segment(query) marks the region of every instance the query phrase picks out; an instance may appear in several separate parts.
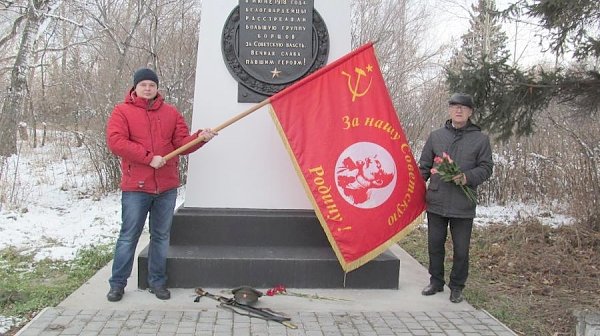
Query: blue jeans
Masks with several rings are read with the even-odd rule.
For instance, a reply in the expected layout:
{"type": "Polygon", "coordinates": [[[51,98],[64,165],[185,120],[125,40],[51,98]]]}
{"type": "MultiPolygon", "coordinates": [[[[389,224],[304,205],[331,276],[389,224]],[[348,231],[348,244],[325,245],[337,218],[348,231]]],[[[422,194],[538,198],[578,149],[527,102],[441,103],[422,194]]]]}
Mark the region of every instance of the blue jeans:
{"type": "Polygon", "coordinates": [[[172,189],[159,194],[152,194],[141,192],[132,192],[126,191],[122,192],[122,227],[115,247],[112,271],[112,277],[108,280],[111,287],[124,288],[127,284],[127,280],[131,273],[135,255],[135,250],[146,220],[149,213],[150,241],[148,255],[148,283],[150,287],[156,287],[165,286],[167,281],[166,270],[166,262],[170,239],[170,232],[177,195],[177,189],[172,189]]]}

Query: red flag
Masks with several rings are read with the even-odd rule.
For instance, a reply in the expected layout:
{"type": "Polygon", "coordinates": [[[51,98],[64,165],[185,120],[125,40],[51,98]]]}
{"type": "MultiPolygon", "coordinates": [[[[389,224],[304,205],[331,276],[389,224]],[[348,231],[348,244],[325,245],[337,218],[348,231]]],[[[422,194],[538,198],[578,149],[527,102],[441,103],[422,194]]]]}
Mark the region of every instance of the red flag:
{"type": "Polygon", "coordinates": [[[344,271],[350,271],[359,267],[380,254],[407,234],[425,208],[425,187],[389,95],[375,55],[373,45],[369,43],[323,68],[270,98],[273,116],[320,221],[344,271]]]}

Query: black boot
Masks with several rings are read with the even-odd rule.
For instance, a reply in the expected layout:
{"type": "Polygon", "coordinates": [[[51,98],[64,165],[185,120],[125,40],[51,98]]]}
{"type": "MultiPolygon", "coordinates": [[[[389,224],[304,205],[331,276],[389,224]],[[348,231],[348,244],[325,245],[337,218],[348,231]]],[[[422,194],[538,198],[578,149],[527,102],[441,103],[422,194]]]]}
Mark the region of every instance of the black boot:
{"type": "Polygon", "coordinates": [[[107,295],[107,297],[108,301],[112,302],[116,302],[121,300],[124,294],[124,290],[123,288],[115,287],[111,287],[107,295]]]}
{"type": "Polygon", "coordinates": [[[170,299],[170,292],[165,286],[162,286],[158,287],[151,287],[149,288],[149,292],[155,294],[155,295],[157,298],[162,300],[166,300],[170,299]]]}
{"type": "Polygon", "coordinates": [[[430,284],[424,288],[421,293],[422,295],[427,296],[433,295],[439,292],[443,292],[444,289],[443,286],[437,286],[433,284],[430,284]]]}
{"type": "Polygon", "coordinates": [[[451,302],[455,303],[459,303],[463,301],[464,299],[464,297],[461,289],[451,289],[450,300],[451,302]]]}

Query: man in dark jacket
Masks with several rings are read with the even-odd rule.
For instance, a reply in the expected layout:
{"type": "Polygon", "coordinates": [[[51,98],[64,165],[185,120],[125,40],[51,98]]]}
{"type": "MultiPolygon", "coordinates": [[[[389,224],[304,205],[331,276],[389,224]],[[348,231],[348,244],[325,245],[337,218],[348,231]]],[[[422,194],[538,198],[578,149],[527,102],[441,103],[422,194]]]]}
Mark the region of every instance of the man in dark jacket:
{"type": "Polygon", "coordinates": [[[428,230],[428,245],[430,284],[422,290],[422,295],[431,295],[443,291],[445,282],[444,276],[445,243],[447,236],[447,228],[450,227],[453,244],[453,264],[448,285],[451,290],[450,301],[457,303],[464,300],[462,293],[468,276],[470,240],[476,204],[469,199],[461,187],[469,188],[476,194],[477,187],[491,176],[493,169],[492,154],[489,137],[481,132],[481,129],[470,121],[474,106],[472,96],[461,93],[454,93],[449,100],[449,118],[443,127],[431,133],[423,149],[419,162],[420,173],[426,181],[430,179],[426,195],[428,230]],[[461,172],[453,177],[451,182],[444,182],[436,171],[432,171],[436,157],[442,158],[446,153],[458,165],[461,172]]]}
{"type": "Polygon", "coordinates": [[[149,215],[150,242],[148,256],[148,279],[149,289],[157,298],[165,300],[170,298],[170,293],[166,286],[166,261],[169,244],[172,219],[179,185],[178,157],[166,161],[164,156],[199,137],[204,139],[181,154],[184,155],[197,150],[216,135],[210,128],[190,134],[185,120],[175,107],[165,103],[163,98],[158,92],[158,77],[152,69],[142,68],[134,73],[133,86],[125,97],[125,101],[114,108],[107,125],[107,142],[110,150],[121,158],[122,220],[121,230],[116,244],[112,272],[112,276],[109,280],[110,290],[106,296],[109,301],[118,301],[122,298],[128,278],[131,274],[136,246],[143,229],[146,219],[149,215]]]}

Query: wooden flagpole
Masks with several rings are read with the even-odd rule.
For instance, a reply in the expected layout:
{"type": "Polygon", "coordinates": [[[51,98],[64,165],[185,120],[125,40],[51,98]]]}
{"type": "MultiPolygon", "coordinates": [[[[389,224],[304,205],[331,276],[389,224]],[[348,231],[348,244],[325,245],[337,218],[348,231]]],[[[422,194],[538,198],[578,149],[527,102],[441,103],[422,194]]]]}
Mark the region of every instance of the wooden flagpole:
{"type": "MultiPolygon", "coordinates": [[[[252,113],[264,106],[270,103],[270,98],[268,98],[257,104],[245,111],[231,118],[213,129],[213,130],[217,132],[221,130],[252,113]]],[[[204,140],[204,136],[203,138],[200,134],[197,138],[176,149],[163,157],[167,161],[180,154],[188,149],[193,146],[204,140]]]]}

